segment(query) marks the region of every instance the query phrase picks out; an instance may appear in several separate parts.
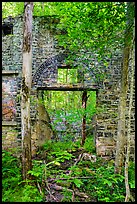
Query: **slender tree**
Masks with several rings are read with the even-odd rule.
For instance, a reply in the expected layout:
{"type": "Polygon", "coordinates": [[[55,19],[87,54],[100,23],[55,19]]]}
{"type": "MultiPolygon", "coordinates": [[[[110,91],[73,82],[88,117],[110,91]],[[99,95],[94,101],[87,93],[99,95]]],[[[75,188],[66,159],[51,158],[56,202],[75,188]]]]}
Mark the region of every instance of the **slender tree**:
{"type": "Polygon", "coordinates": [[[32,18],[33,6],[33,2],[25,2],[24,5],[24,24],[23,43],[23,59],[22,78],[22,85],[21,92],[22,90],[21,99],[21,111],[22,131],[22,172],[23,178],[24,180],[29,179],[30,179],[30,175],[26,173],[32,168],[31,149],[31,135],[30,116],[30,98],[32,71],[32,18]]]}
{"type": "Polygon", "coordinates": [[[133,199],[130,192],[128,177],[128,171],[129,165],[130,153],[131,137],[131,133],[130,135],[131,129],[131,112],[133,99],[134,89],[134,78],[135,70],[134,61],[135,63],[134,55],[134,51],[135,35],[135,18],[134,20],[133,37],[132,45],[131,56],[131,73],[130,90],[130,98],[129,103],[128,118],[128,122],[127,139],[127,148],[125,164],[125,181],[126,193],[125,202],[129,202],[131,199],[133,202],[133,199]]]}
{"type": "Polygon", "coordinates": [[[121,90],[120,94],[119,111],[118,129],[117,138],[116,148],[115,167],[115,173],[117,173],[121,174],[122,166],[124,165],[125,153],[126,140],[125,121],[126,103],[127,99],[128,81],[128,74],[129,62],[129,58],[131,47],[132,32],[133,22],[133,16],[134,2],[128,2],[127,5],[127,26],[125,32],[124,44],[123,55],[123,61],[121,75],[121,90]]]}

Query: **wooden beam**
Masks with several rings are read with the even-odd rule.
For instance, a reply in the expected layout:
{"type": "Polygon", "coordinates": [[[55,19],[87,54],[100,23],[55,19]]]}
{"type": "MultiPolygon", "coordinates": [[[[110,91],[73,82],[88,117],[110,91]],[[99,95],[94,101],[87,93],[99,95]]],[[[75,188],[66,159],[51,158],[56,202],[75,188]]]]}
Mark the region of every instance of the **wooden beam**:
{"type": "Polygon", "coordinates": [[[52,86],[47,86],[49,85],[45,86],[37,87],[38,90],[44,90],[59,91],[81,91],[85,90],[96,91],[98,90],[98,87],[95,85],[91,86],[87,86],[77,85],[78,84],[74,85],[60,85],[59,84],[52,86]]]}

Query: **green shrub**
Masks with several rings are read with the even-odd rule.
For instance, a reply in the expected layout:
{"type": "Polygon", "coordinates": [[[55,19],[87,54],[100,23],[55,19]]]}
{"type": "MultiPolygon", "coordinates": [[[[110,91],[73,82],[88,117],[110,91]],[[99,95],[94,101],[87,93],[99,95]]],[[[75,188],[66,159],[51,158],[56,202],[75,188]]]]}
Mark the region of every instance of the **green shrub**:
{"type": "Polygon", "coordinates": [[[125,189],[124,176],[118,174],[114,174],[114,166],[109,166],[105,165],[93,170],[95,171],[94,172],[93,174],[91,169],[91,174],[93,177],[90,181],[90,183],[89,184],[86,180],[85,182],[84,180],[87,191],[91,192],[91,195],[95,197],[96,197],[99,202],[123,202],[125,197],[125,189]]]}
{"type": "Polygon", "coordinates": [[[129,166],[129,182],[130,188],[135,189],[135,163],[132,161],[130,161],[129,166]]]}
{"type": "Polygon", "coordinates": [[[5,151],[3,151],[2,154],[2,201],[5,202],[38,202],[42,201],[42,197],[39,192],[37,188],[35,186],[24,184],[24,182],[22,180],[20,164],[20,160],[13,156],[12,157],[12,153],[5,151]]]}
{"type": "Polygon", "coordinates": [[[93,136],[88,136],[85,141],[84,146],[83,146],[85,150],[86,151],[90,153],[95,153],[95,147],[94,140],[93,136]]]}

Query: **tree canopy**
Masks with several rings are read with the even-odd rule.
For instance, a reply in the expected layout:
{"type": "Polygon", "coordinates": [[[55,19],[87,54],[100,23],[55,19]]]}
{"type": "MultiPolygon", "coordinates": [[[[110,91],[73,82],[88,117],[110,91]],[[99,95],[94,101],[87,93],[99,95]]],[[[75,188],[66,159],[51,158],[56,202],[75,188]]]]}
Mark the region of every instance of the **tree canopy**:
{"type": "MultiPolygon", "coordinates": [[[[65,29],[67,34],[62,36],[60,35],[58,38],[60,45],[71,50],[75,53],[82,49],[91,49],[99,54],[110,53],[112,49],[117,49],[122,44],[123,40],[123,33],[125,25],[126,17],[126,6],[127,8],[126,2],[34,2],[34,8],[33,15],[36,16],[53,15],[57,15],[60,19],[60,23],[58,24],[58,28],[65,29]]],[[[10,15],[10,16],[14,17],[18,15],[23,13],[23,2],[2,2],[2,17],[4,18],[10,15]]]]}
{"type": "MultiPolygon", "coordinates": [[[[85,63],[84,72],[90,72],[87,70],[92,68],[94,77],[98,81],[104,78],[104,71],[108,66],[107,58],[110,58],[115,51],[119,53],[119,49],[123,47],[124,41],[124,31],[126,27],[126,20],[127,2],[34,2],[33,16],[51,16],[53,15],[60,19],[59,23],[56,25],[56,29],[60,29],[65,31],[65,34],[61,35],[56,35],[58,42],[59,46],[63,47],[64,49],[69,50],[68,62],[78,62],[79,69],[85,63]],[[104,64],[104,70],[96,66],[93,62],[93,57],[91,53],[95,54],[94,58],[104,64]]],[[[23,14],[23,2],[2,2],[2,17],[4,18],[10,15],[10,16],[14,17],[23,14]]]]}

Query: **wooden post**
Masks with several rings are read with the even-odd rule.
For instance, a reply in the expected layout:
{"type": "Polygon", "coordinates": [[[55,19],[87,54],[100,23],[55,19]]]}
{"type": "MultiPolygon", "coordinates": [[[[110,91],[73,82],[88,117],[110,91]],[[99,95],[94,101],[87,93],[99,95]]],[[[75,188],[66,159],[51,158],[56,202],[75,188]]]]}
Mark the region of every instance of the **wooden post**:
{"type": "MultiPolygon", "coordinates": [[[[84,113],[82,120],[82,138],[81,145],[84,145],[86,137],[86,113],[84,113]]],[[[87,92],[88,91],[84,90],[82,96],[82,106],[84,110],[86,110],[87,100],[88,99],[87,92]]]]}

